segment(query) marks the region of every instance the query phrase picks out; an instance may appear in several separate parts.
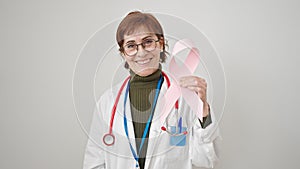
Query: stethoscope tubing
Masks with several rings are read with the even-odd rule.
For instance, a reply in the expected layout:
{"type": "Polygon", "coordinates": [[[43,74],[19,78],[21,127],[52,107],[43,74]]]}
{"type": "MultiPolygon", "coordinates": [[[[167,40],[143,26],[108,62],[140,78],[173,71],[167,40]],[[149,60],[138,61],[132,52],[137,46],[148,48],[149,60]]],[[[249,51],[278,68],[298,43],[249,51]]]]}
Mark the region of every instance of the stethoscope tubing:
{"type": "Polygon", "coordinates": [[[115,101],[111,112],[111,117],[109,127],[109,133],[106,133],[103,137],[102,139],[104,144],[107,146],[111,146],[113,145],[115,141],[115,137],[113,133],[112,132],[114,119],[116,111],[117,105],[119,101],[121,94],[127,82],[130,78],[130,76],[128,76],[124,81],[120,88],[120,90],[119,90],[115,101]],[[107,140],[107,139],[111,141],[110,142],[108,141],[107,140]]]}
{"type": "Polygon", "coordinates": [[[111,112],[111,116],[109,128],[109,134],[113,135],[112,132],[113,124],[116,111],[117,105],[119,101],[121,94],[127,82],[130,78],[130,76],[128,76],[124,81],[119,91],[113,106],[113,108],[111,112]]]}
{"type": "MultiPolygon", "coordinates": [[[[103,141],[105,145],[110,146],[114,144],[115,138],[114,134],[112,132],[113,128],[113,124],[116,111],[117,106],[119,102],[120,97],[125,86],[130,79],[130,76],[128,76],[124,81],[119,90],[115,101],[111,112],[111,117],[109,127],[109,133],[105,134],[103,137],[103,141]],[[108,144],[105,138],[107,138],[110,137],[112,138],[112,142],[108,144]]],[[[180,130],[178,134],[176,130],[176,133],[171,133],[166,127],[162,126],[161,129],[163,131],[165,131],[172,136],[176,136],[185,135],[187,134],[187,131],[181,132],[180,130]]],[[[163,78],[164,76],[165,78],[167,83],[168,89],[170,86],[170,80],[166,74],[166,73],[162,71],[163,78]]],[[[174,106],[175,110],[178,110],[179,106],[178,100],[177,100],[174,106]]],[[[180,116],[180,120],[182,120],[181,118],[180,116]]],[[[182,121],[179,122],[182,123],[182,121]]],[[[168,127],[168,124],[167,125],[168,127]]]]}

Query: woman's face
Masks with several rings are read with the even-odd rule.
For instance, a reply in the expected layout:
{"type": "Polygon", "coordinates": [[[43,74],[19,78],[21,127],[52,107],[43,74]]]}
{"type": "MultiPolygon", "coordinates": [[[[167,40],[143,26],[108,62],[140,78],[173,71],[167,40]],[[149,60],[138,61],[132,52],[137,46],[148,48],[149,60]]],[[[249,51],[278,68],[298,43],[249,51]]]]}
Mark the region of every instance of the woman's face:
{"type": "Polygon", "coordinates": [[[133,34],[128,35],[124,35],[124,39],[123,48],[127,46],[127,49],[130,48],[136,44],[140,44],[144,42],[144,44],[151,42],[151,39],[158,42],[154,42],[156,46],[155,50],[149,51],[145,50],[142,45],[138,45],[137,48],[137,52],[135,55],[131,56],[127,55],[126,52],[123,52],[123,56],[125,60],[128,64],[130,69],[135,73],[140,76],[147,76],[153,73],[159,68],[160,52],[163,48],[162,43],[163,40],[157,41],[158,39],[156,35],[153,33],[149,33],[146,28],[142,27],[136,29],[133,34]]]}

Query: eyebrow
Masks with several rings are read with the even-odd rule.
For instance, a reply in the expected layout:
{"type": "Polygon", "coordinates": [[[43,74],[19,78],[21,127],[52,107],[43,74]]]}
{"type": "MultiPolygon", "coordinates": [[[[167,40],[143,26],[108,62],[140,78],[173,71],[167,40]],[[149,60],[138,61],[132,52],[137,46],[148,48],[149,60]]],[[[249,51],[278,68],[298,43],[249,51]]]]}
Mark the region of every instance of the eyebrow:
{"type": "MultiPolygon", "coordinates": [[[[131,40],[125,43],[126,44],[131,43],[135,43],[135,40],[131,40]]],[[[147,36],[141,39],[144,40],[148,38],[153,36],[150,35],[148,36],[147,36]]]]}

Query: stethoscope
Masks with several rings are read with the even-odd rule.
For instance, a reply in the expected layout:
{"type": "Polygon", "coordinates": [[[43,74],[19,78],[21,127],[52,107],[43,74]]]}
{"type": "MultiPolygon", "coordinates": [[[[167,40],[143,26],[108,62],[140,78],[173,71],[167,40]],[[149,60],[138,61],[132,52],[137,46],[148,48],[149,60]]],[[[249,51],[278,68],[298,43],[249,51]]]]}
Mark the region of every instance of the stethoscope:
{"type": "MultiPolygon", "coordinates": [[[[119,90],[115,101],[111,112],[111,116],[109,128],[109,132],[104,135],[103,137],[103,141],[106,146],[112,146],[115,142],[115,137],[113,133],[112,132],[114,119],[116,111],[117,106],[121,95],[124,88],[127,85],[124,102],[124,126],[126,135],[129,141],[128,133],[127,122],[125,107],[129,90],[130,83],[129,82],[130,76],[124,80],[124,81],[119,90]]],[[[182,131],[182,116],[178,117],[177,115],[179,106],[178,104],[178,100],[177,100],[174,106],[177,119],[176,120],[176,131],[174,132],[170,131],[168,126],[168,120],[169,116],[167,117],[166,122],[166,127],[162,125],[161,129],[162,131],[166,131],[169,135],[174,136],[178,136],[185,135],[189,132],[185,131],[182,131]]],[[[162,82],[162,76],[161,76],[158,83],[156,88],[156,92],[152,106],[151,113],[147,122],[143,135],[140,147],[140,150],[142,146],[144,138],[145,138],[149,129],[150,122],[152,119],[157,100],[158,98],[160,86],[162,82]]],[[[163,72],[162,73],[163,77],[166,79],[168,88],[170,87],[170,81],[167,75],[163,72]]],[[[131,150],[133,151],[133,148],[130,143],[131,150]]],[[[137,156],[136,152],[135,154],[133,153],[136,158],[137,156]]]]}

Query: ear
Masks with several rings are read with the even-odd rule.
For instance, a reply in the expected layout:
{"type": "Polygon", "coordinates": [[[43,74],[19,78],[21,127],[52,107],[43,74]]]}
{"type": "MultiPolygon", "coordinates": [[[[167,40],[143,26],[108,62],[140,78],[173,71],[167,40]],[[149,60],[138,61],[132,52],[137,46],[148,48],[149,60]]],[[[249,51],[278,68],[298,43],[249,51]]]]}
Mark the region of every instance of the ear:
{"type": "Polygon", "coordinates": [[[164,39],[165,38],[161,37],[159,42],[160,44],[160,50],[163,51],[164,39]]]}
{"type": "Polygon", "coordinates": [[[124,53],[120,51],[119,53],[124,60],[125,58],[125,54],[124,53]]]}

